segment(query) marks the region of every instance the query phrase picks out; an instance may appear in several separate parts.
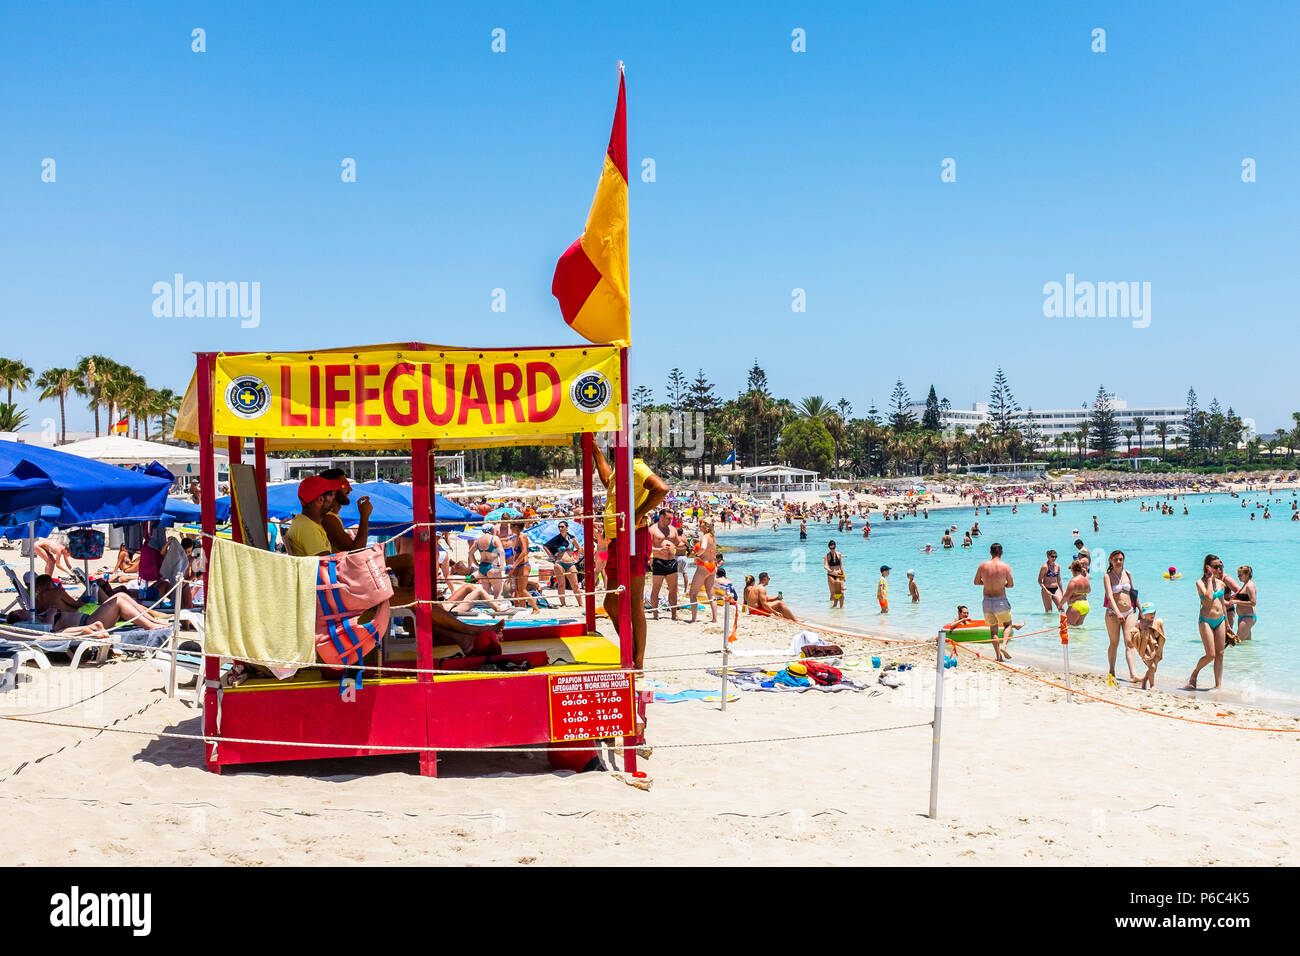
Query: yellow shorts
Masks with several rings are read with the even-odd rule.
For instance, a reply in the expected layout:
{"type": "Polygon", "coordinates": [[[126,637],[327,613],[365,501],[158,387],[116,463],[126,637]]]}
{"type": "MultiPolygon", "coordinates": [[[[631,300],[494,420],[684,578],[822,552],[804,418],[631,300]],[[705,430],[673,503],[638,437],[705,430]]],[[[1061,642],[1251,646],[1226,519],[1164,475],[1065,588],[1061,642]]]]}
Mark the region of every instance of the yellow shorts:
{"type": "Polygon", "coordinates": [[[983,603],[983,615],[986,622],[992,628],[1004,626],[1011,623],[1012,618],[1009,601],[1005,598],[984,598],[983,603]]]}

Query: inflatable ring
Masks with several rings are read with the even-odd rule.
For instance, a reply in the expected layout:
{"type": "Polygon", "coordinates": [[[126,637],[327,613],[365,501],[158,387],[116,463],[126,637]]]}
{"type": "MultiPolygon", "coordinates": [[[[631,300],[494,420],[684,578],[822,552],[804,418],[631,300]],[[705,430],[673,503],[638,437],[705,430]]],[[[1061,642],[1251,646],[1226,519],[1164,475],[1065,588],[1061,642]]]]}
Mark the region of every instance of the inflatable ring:
{"type": "Polygon", "coordinates": [[[1181,572],[1177,573],[1171,577],[1169,573],[1165,572],[1163,575],[1164,579],[1169,580],[1175,580],[1181,578],[1182,576],[1181,572]]]}

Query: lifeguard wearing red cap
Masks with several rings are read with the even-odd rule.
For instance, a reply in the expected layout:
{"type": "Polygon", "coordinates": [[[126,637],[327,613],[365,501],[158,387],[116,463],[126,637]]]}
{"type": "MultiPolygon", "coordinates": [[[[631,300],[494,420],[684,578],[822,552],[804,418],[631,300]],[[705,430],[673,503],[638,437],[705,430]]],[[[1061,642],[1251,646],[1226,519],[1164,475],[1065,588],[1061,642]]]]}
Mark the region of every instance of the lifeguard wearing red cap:
{"type": "Polygon", "coordinates": [[[343,481],[324,478],[318,475],[313,475],[302,480],[299,485],[298,496],[301,503],[305,504],[317,498],[326,493],[339,490],[343,486],[343,481]]]}

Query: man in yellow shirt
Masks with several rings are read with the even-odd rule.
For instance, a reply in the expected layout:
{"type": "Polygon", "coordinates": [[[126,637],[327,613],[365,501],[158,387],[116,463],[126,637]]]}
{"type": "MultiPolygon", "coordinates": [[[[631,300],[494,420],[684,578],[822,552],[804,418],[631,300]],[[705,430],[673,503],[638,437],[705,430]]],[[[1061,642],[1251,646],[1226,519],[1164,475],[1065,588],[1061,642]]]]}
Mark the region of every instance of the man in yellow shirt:
{"type": "MultiPolygon", "coordinates": [[[[638,456],[632,461],[635,511],[633,521],[635,550],[629,571],[630,580],[625,596],[630,602],[633,648],[633,666],[639,670],[643,667],[646,642],[646,621],[644,605],[644,587],[650,549],[648,515],[666,499],[669,488],[638,456]]],[[[604,598],[603,605],[617,632],[619,617],[618,572],[615,549],[620,528],[620,517],[617,512],[616,483],[617,475],[597,444],[593,444],[594,461],[600,478],[606,489],[607,501],[604,516],[604,534],[610,541],[610,558],[605,569],[609,593],[604,598]]],[[[590,574],[586,580],[595,580],[590,574]]]]}
{"type": "Polygon", "coordinates": [[[285,534],[285,544],[288,554],[298,556],[317,556],[335,553],[323,523],[326,513],[332,508],[334,496],[343,483],[316,475],[304,479],[299,485],[298,496],[303,509],[302,513],[294,517],[285,534]]]}

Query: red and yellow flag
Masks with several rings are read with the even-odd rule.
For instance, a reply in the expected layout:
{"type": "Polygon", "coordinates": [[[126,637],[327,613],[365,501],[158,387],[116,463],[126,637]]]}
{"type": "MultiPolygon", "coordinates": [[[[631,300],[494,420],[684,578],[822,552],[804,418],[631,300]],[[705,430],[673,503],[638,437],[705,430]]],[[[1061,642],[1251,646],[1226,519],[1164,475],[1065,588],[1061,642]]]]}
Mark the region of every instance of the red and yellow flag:
{"type": "Polygon", "coordinates": [[[128,432],[129,416],[123,418],[112,426],[112,432],[120,434],[125,434],[128,432]]]}
{"type": "Polygon", "coordinates": [[[560,257],[554,273],[552,291],[559,302],[564,319],[573,329],[593,343],[626,346],[630,344],[630,308],[628,274],[628,194],[625,85],[621,63],[617,103],[611,136],[602,172],[583,234],[560,257]]]}

